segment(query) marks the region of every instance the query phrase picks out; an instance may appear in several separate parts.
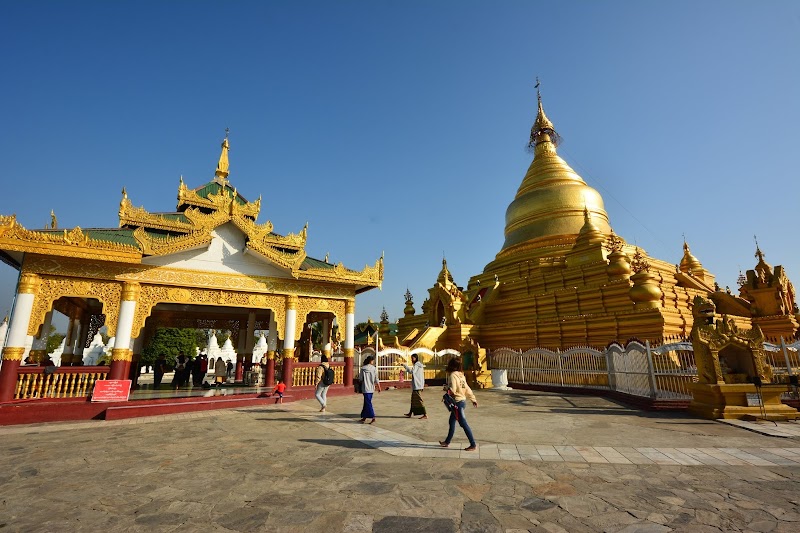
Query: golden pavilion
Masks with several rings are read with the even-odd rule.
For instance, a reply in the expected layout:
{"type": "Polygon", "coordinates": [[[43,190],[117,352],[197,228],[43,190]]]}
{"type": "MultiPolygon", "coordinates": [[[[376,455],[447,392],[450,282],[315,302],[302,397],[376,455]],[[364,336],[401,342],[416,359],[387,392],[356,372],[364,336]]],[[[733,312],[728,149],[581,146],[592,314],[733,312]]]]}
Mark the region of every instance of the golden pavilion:
{"type": "Polygon", "coordinates": [[[696,295],[714,300],[718,313],[733,317],[743,328],[758,325],[767,337],[795,337],[800,319],[793,287],[782,268],[769,266],[757,246],[758,265],[739,279],[739,295],[718,288],[713,274],[706,270],[685,242],[678,264],[649,256],[645,250],[631,245],[613,231],[601,195],[581,178],[557,153],[559,135],[544,111],[538,90],[538,112],[529,138],[534,158],[506,212],[505,241],[497,256],[478,274],[470,278],[466,288],[456,285],[444,259],[440,274],[417,313],[411,293],[407,291],[404,317],[400,319],[396,344],[413,347],[462,348],[469,342],[487,348],[527,349],[535,347],[566,348],[580,345],[602,347],[612,342],[631,339],[658,340],[673,336],[687,338],[692,328],[692,303],[696,295]]]}
{"type": "Polygon", "coordinates": [[[213,180],[193,190],[180,179],[175,213],[154,213],[133,205],[124,188],[119,206],[119,227],[99,229],[58,229],[54,213],[50,229],[30,230],[21,226],[14,216],[0,216],[0,252],[5,262],[21,271],[0,372],[0,402],[24,397],[30,375],[20,366],[27,336],[34,336],[30,357],[33,362],[41,361],[53,311],[61,312],[70,319],[61,366],[55,376],[63,379],[47,381],[46,391],[40,386],[37,393],[56,397],[75,396],[76,387],[86,392],[85,374],[91,373],[92,379],[124,379],[157,327],[163,326],[229,330],[237,351],[236,379],[241,381],[243,364],[253,352],[254,330],[269,330],[266,377],[268,386],[275,378],[275,353],[282,357],[281,376],[286,385],[299,384],[292,365],[297,361],[308,361],[308,353],[296,353],[296,345],[310,347],[301,340],[313,322],[322,322],[323,352],[329,355],[336,338],[331,335],[335,320],[343,334],[343,365],[337,365],[337,383],[352,385],[355,295],[382,285],[383,258],[359,271],[309,257],[305,251],[308,228],[284,235],[274,232],[272,222],[257,222],[262,200],[248,201],[229,181],[229,142],[226,134],[213,180]],[[80,368],[82,352],[99,328],[105,326],[114,340],[110,367],[80,368]]]}

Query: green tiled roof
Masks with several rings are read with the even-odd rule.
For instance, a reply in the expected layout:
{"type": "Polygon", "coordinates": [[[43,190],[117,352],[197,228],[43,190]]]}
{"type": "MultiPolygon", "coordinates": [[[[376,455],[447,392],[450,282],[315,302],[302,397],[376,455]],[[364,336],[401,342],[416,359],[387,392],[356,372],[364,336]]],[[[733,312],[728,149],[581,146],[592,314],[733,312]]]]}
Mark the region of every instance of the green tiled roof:
{"type": "MultiPolygon", "coordinates": [[[[194,190],[201,197],[207,199],[210,194],[219,194],[223,188],[219,183],[212,181],[194,190]]],[[[246,199],[237,191],[236,202],[243,205],[248,203],[246,199]]],[[[233,192],[234,188],[226,184],[225,188],[231,192],[233,192]]]]}
{"type": "Polygon", "coordinates": [[[88,229],[82,229],[83,233],[87,235],[92,239],[132,246],[138,249],[139,245],[133,236],[133,229],[117,228],[90,228],[88,229]]]}
{"type": "Polygon", "coordinates": [[[301,265],[301,269],[317,268],[332,269],[334,268],[334,265],[325,262],[317,259],[312,258],[307,256],[301,265]]]}

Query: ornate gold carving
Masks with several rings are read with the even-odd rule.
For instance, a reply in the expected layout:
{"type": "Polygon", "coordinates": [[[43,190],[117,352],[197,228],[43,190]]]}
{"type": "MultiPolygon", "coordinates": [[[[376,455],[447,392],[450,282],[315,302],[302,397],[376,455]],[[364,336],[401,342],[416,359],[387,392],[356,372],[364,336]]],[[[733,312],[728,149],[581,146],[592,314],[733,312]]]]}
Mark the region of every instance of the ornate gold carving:
{"type": "Polygon", "coordinates": [[[28,230],[16,222],[15,215],[9,216],[0,216],[0,243],[4,249],[9,250],[38,253],[50,253],[55,255],[96,259],[112,258],[119,261],[129,261],[138,260],[141,256],[139,250],[132,246],[118,243],[94,239],[83,233],[80,227],[69,230],[65,229],[61,232],[28,230]]]}
{"type": "Polygon", "coordinates": [[[165,216],[161,214],[151,214],[143,207],[134,207],[125,194],[120,204],[119,215],[119,226],[144,226],[150,228],[162,230],[185,232],[191,231],[195,228],[192,223],[179,220],[165,216]]]}
{"type": "Polygon", "coordinates": [[[297,295],[292,294],[286,296],[286,309],[289,310],[296,310],[297,308],[298,303],[298,299],[297,295]]]}
{"type": "Polygon", "coordinates": [[[141,292],[136,307],[132,329],[132,336],[137,338],[147,318],[158,303],[176,303],[196,305],[215,305],[231,307],[258,307],[264,309],[270,309],[275,315],[278,335],[283,337],[285,326],[285,312],[286,296],[270,294],[253,294],[241,291],[197,288],[187,289],[183,288],[144,284],[141,288],[141,292]],[[252,300],[253,296],[257,298],[260,305],[253,305],[252,300]]]}
{"type": "Polygon", "coordinates": [[[28,272],[26,272],[21,275],[19,282],[19,286],[18,291],[21,294],[36,294],[38,291],[41,284],[41,281],[38,275],[28,272]]]}
{"type": "Polygon", "coordinates": [[[302,279],[311,279],[323,281],[346,282],[352,282],[365,285],[380,286],[383,279],[383,258],[379,258],[373,267],[368,265],[360,272],[346,268],[341,262],[332,269],[328,268],[311,268],[300,271],[299,276],[302,279]]]}
{"type": "Polygon", "coordinates": [[[193,249],[202,246],[207,245],[211,242],[212,236],[208,230],[197,230],[187,234],[178,236],[168,236],[164,237],[151,235],[141,228],[137,228],[133,233],[133,236],[139,244],[144,255],[165,255],[193,249]]]}
{"type": "Polygon", "coordinates": [[[73,278],[41,276],[41,287],[35,299],[28,328],[28,334],[34,336],[44,320],[45,314],[50,311],[55,301],[64,296],[95,298],[103,304],[103,312],[106,316],[105,324],[107,328],[107,335],[115,336],[122,291],[122,284],[116,281],[94,280],[90,282],[73,278]]]}
{"type": "Polygon", "coordinates": [[[128,362],[132,361],[133,353],[131,349],[123,348],[113,348],[111,352],[111,361],[121,361],[128,362]]]}
{"type": "Polygon", "coordinates": [[[282,354],[282,358],[285,359],[292,359],[294,358],[295,348],[284,348],[281,350],[282,354]]]}
{"type": "Polygon", "coordinates": [[[266,356],[268,360],[274,360],[275,358],[275,351],[273,350],[269,350],[266,352],[266,356]]]}
{"type": "Polygon", "coordinates": [[[649,272],[650,268],[650,265],[645,256],[638,247],[637,247],[633,257],[631,263],[630,263],[632,271],[636,274],[643,272],[649,272]]]}
{"type": "Polygon", "coordinates": [[[354,349],[352,348],[346,348],[342,351],[345,359],[349,358],[352,359],[354,356],[354,349]]]}
{"type": "Polygon", "coordinates": [[[139,283],[131,282],[124,282],[123,284],[122,293],[121,297],[122,301],[136,301],[140,293],[141,287],[139,283]]]}
{"type": "Polygon", "coordinates": [[[330,283],[316,283],[288,278],[261,277],[248,275],[232,274],[144,265],[125,265],[101,262],[90,262],[58,257],[32,256],[25,263],[25,271],[42,274],[79,277],[84,278],[132,281],[150,284],[161,284],[188,287],[215,288],[256,292],[287,294],[296,294],[302,296],[331,298],[335,299],[352,298],[354,294],[353,286],[343,286],[330,283]]]}
{"type": "MultiPolygon", "coordinates": [[[[348,314],[354,314],[355,312],[355,300],[353,299],[349,299],[345,301],[345,313],[348,314]]],[[[345,322],[341,322],[342,325],[345,322]]]]}
{"type": "Polygon", "coordinates": [[[614,233],[613,228],[611,232],[606,239],[605,248],[609,253],[620,252],[623,250],[624,244],[624,240],[614,233]]]}
{"type": "Polygon", "coordinates": [[[6,361],[22,361],[22,358],[25,351],[25,347],[15,347],[5,346],[2,351],[2,359],[6,361]]]}
{"type": "Polygon", "coordinates": [[[345,310],[346,306],[345,301],[338,300],[328,300],[317,298],[299,298],[296,305],[297,313],[295,325],[295,339],[300,339],[304,325],[309,314],[314,311],[333,313],[339,324],[345,324],[345,310]]]}

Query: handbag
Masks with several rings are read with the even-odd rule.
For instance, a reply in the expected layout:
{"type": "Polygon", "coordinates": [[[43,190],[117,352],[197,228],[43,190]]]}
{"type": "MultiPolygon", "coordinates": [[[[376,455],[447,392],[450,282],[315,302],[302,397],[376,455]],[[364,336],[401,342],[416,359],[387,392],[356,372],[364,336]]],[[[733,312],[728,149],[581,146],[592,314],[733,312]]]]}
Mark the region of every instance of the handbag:
{"type": "Polygon", "coordinates": [[[459,412],[457,403],[454,398],[451,391],[449,389],[443,394],[442,401],[447,409],[455,415],[457,421],[459,417],[459,412]]]}

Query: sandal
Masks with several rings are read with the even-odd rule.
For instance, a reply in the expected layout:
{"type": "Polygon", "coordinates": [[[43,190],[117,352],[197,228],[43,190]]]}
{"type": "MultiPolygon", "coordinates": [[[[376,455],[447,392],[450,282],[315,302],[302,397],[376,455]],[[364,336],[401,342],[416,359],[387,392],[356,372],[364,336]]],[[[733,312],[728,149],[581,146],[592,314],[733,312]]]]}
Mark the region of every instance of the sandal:
{"type": "Polygon", "coordinates": [[[474,451],[478,448],[477,447],[473,445],[474,446],[470,446],[464,449],[464,451],[474,451]]]}
{"type": "Polygon", "coordinates": [[[428,419],[428,416],[426,415],[422,415],[424,416],[419,417],[419,419],[423,420],[428,419]]]}
{"type": "Polygon", "coordinates": [[[368,423],[371,424],[375,423],[376,419],[374,418],[368,423]]]}
{"type": "Polygon", "coordinates": [[[409,418],[413,415],[411,413],[407,413],[403,415],[404,417],[409,418]]]}
{"type": "Polygon", "coordinates": [[[449,447],[449,443],[448,443],[444,441],[439,441],[440,446],[444,448],[445,448],[449,447]]]}

